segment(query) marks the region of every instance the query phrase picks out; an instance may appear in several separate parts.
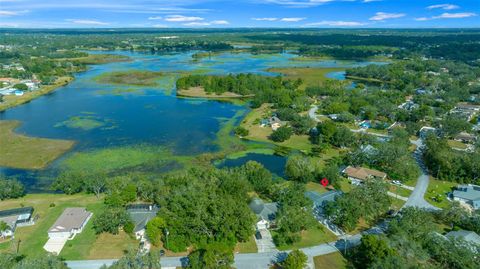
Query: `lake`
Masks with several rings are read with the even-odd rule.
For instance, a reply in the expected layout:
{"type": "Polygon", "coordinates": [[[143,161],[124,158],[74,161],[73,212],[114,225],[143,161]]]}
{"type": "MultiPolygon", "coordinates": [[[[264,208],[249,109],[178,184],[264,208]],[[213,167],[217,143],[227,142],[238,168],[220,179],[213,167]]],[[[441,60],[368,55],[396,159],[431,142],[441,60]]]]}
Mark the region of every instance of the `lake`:
{"type": "MultiPolygon", "coordinates": [[[[217,134],[224,122],[235,115],[244,115],[249,109],[244,105],[203,99],[177,98],[175,94],[175,80],[181,72],[192,72],[204,74],[220,74],[248,72],[269,75],[278,75],[265,70],[271,67],[307,66],[312,67],[340,67],[363,66],[371,62],[319,61],[311,62],[294,60],[295,55],[289,53],[270,55],[253,55],[245,53],[224,53],[194,61],[191,56],[194,52],[159,55],[144,54],[122,51],[91,53],[112,53],[126,55],[132,58],[132,61],[95,65],[85,72],[76,74],[74,81],[50,94],[38,98],[26,104],[10,109],[0,114],[0,120],[18,120],[23,123],[16,131],[30,136],[74,140],[78,143],[72,150],[43,170],[38,171],[6,168],[0,168],[0,172],[8,176],[17,176],[31,192],[43,191],[64,161],[77,152],[86,152],[115,147],[142,145],[153,145],[167,149],[176,155],[197,155],[202,153],[218,151],[217,134]],[[106,72],[140,70],[175,72],[159,80],[159,87],[135,87],[123,85],[100,84],[94,78],[106,72]]],[[[284,167],[284,160],[278,159],[278,164],[276,169],[272,157],[254,156],[246,156],[251,159],[259,159],[275,173],[279,173],[279,167],[284,167]]],[[[225,166],[240,164],[246,160],[226,161],[225,166]]]]}

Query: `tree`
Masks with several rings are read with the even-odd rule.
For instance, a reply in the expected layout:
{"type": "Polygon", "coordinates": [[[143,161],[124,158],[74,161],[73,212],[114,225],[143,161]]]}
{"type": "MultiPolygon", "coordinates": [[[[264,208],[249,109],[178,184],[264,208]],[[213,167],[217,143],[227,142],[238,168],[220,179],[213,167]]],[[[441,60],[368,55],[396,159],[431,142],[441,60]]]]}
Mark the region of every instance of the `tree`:
{"type": "Polygon", "coordinates": [[[294,155],[289,157],[286,164],[285,169],[285,173],[288,179],[299,182],[306,183],[313,180],[313,167],[311,162],[309,158],[298,155],[294,155]]]}
{"type": "Polygon", "coordinates": [[[281,264],[282,269],[303,269],[305,268],[307,264],[308,258],[306,254],[300,250],[296,249],[296,250],[291,251],[286,258],[281,264]]]}
{"type": "Polygon", "coordinates": [[[100,194],[105,190],[106,182],[107,175],[103,173],[95,173],[97,174],[92,174],[86,177],[83,182],[84,182],[86,190],[95,194],[96,197],[99,198],[100,194]]]}
{"type": "Polygon", "coordinates": [[[25,91],[29,90],[28,89],[28,86],[26,84],[22,83],[17,83],[19,84],[16,84],[12,87],[18,90],[25,91]]]}
{"type": "Polygon", "coordinates": [[[15,179],[7,179],[7,178],[0,175],[0,200],[8,199],[13,198],[17,198],[23,196],[25,193],[24,185],[15,179]]]}
{"type": "Polygon", "coordinates": [[[366,235],[361,238],[361,243],[358,249],[358,253],[359,259],[355,261],[359,267],[363,267],[368,268],[371,264],[377,260],[385,259],[386,257],[394,254],[394,250],[389,247],[386,240],[382,239],[379,235],[366,235]]]}
{"type": "Polygon", "coordinates": [[[160,217],[157,216],[152,219],[147,223],[146,228],[146,234],[149,240],[153,245],[158,246],[162,240],[162,236],[166,227],[166,223],[164,219],[160,217]]]}
{"type": "Polygon", "coordinates": [[[257,162],[253,161],[249,161],[242,167],[241,167],[240,171],[245,174],[247,179],[252,185],[255,191],[260,194],[266,195],[270,195],[272,185],[273,185],[272,173],[261,164],[257,162]]]}
{"type": "Polygon", "coordinates": [[[245,127],[239,126],[237,126],[234,130],[235,135],[236,135],[240,137],[244,137],[249,135],[249,130],[244,128],[245,127]]]}
{"type": "Polygon", "coordinates": [[[234,260],[233,252],[232,248],[221,243],[212,243],[204,247],[196,250],[192,252],[188,255],[188,264],[187,268],[194,269],[229,269],[234,260]]]}
{"type": "Polygon", "coordinates": [[[130,220],[129,216],[124,208],[119,208],[107,207],[102,213],[94,215],[93,224],[96,233],[99,234],[103,232],[107,232],[113,234],[118,234],[120,228],[127,224],[130,220]]]}
{"type": "Polygon", "coordinates": [[[289,139],[293,133],[291,128],[287,126],[281,126],[270,135],[270,139],[276,142],[283,142],[289,139]]]}
{"type": "Polygon", "coordinates": [[[145,254],[140,253],[137,251],[129,250],[124,256],[110,266],[103,266],[102,269],[161,269],[160,258],[160,254],[156,251],[151,251],[145,254]]]}
{"type": "Polygon", "coordinates": [[[0,234],[5,231],[9,230],[10,229],[9,225],[5,222],[4,221],[0,221],[0,234]]]}
{"type": "Polygon", "coordinates": [[[3,253],[0,256],[0,268],[17,269],[68,269],[67,265],[60,258],[56,256],[51,254],[47,254],[39,256],[38,255],[28,256],[22,256],[15,254],[7,253],[3,253]]]}

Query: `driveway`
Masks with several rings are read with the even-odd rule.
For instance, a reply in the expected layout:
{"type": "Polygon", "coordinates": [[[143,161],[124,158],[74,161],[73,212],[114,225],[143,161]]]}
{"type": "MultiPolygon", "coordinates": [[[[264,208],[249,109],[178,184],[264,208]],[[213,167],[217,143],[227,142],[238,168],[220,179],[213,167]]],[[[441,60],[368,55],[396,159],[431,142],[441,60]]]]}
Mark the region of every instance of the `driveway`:
{"type": "Polygon", "coordinates": [[[258,231],[256,237],[255,235],[255,240],[257,247],[259,253],[272,252],[277,251],[276,247],[273,241],[272,235],[268,229],[262,229],[258,231]]]}

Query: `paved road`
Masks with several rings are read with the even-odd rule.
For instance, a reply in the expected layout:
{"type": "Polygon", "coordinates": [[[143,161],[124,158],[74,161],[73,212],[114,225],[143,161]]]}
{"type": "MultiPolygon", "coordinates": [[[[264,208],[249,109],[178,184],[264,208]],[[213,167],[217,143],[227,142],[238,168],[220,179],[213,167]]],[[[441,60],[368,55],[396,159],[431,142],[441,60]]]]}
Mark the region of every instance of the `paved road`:
{"type": "Polygon", "coordinates": [[[421,156],[422,153],[423,143],[421,139],[416,140],[411,140],[411,143],[418,147],[414,153],[414,157],[417,163],[420,167],[422,173],[417,180],[417,183],[412,193],[403,207],[417,207],[426,209],[431,210],[440,210],[436,207],[427,202],[424,198],[426,192],[429,184],[429,179],[428,172],[424,163],[421,156]]]}
{"type": "Polygon", "coordinates": [[[318,107],[314,105],[313,105],[308,112],[309,117],[315,121],[317,122],[321,122],[320,121],[317,116],[316,113],[318,109],[318,107]]]}

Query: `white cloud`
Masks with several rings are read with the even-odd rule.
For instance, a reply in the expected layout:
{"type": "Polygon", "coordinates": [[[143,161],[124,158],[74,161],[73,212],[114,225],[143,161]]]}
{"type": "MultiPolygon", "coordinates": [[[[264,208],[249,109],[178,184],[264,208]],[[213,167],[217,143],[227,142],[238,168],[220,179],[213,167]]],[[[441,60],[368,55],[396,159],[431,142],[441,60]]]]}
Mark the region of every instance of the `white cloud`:
{"type": "Polygon", "coordinates": [[[464,18],[476,16],[478,15],[475,13],[468,12],[464,13],[443,13],[439,16],[435,16],[431,18],[438,19],[445,19],[460,18],[464,18]]]}
{"type": "Polygon", "coordinates": [[[377,21],[382,21],[387,19],[400,18],[405,16],[407,14],[401,13],[392,13],[378,12],[375,14],[376,15],[372,17],[368,20],[377,21]]]}
{"type": "Polygon", "coordinates": [[[224,20],[213,20],[215,21],[211,21],[210,24],[215,25],[228,25],[229,23],[228,21],[224,20]]]}
{"type": "Polygon", "coordinates": [[[363,3],[377,2],[378,2],[383,0],[363,0],[363,3]]]}
{"type": "Polygon", "coordinates": [[[279,19],[277,18],[267,17],[265,18],[251,18],[252,20],[259,21],[275,21],[279,19]]]}
{"type": "Polygon", "coordinates": [[[193,26],[191,27],[200,26],[210,26],[211,24],[207,22],[188,22],[190,23],[185,23],[182,25],[187,26],[193,26]]]}
{"type": "Polygon", "coordinates": [[[165,18],[165,21],[172,22],[188,22],[201,21],[205,19],[201,17],[192,17],[180,15],[170,15],[165,18]]]}
{"type": "Polygon", "coordinates": [[[4,17],[15,16],[21,15],[29,12],[27,11],[29,10],[17,11],[1,10],[0,11],[0,17],[4,17]]]}
{"type": "Polygon", "coordinates": [[[458,9],[459,7],[459,6],[451,4],[438,4],[436,5],[432,5],[427,7],[427,9],[438,9],[449,10],[458,9]]]}
{"type": "Polygon", "coordinates": [[[413,20],[420,21],[426,21],[431,20],[431,18],[423,17],[418,17],[420,18],[416,18],[413,20]]]}
{"type": "Polygon", "coordinates": [[[99,21],[95,20],[79,19],[67,19],[66,21],[76,24],[89,25],[109,25],[109,23],[99,21]]]}
{"type": "Polygon", "coordinates": [[[160,16],[152,16],[147,19],[149,20],[160,20],[163,18],[160,16]]]}
{"type": "Polygon", "coordinates": [[[288,18],[284,18],[280,19],[280,21],[285,22],[298,22],[304,20],[305,20],[305,18],[295,17],[286,17],[288,18]]]}
{"type": "Polygon", "coordinates": [[[345,27],[349,27],[362,26],[367,24],[365,23],[358,22],[352,21],[320,21],[322,22],[309,23],[305,25],[308,26],[328,26],[345,27]]]}

